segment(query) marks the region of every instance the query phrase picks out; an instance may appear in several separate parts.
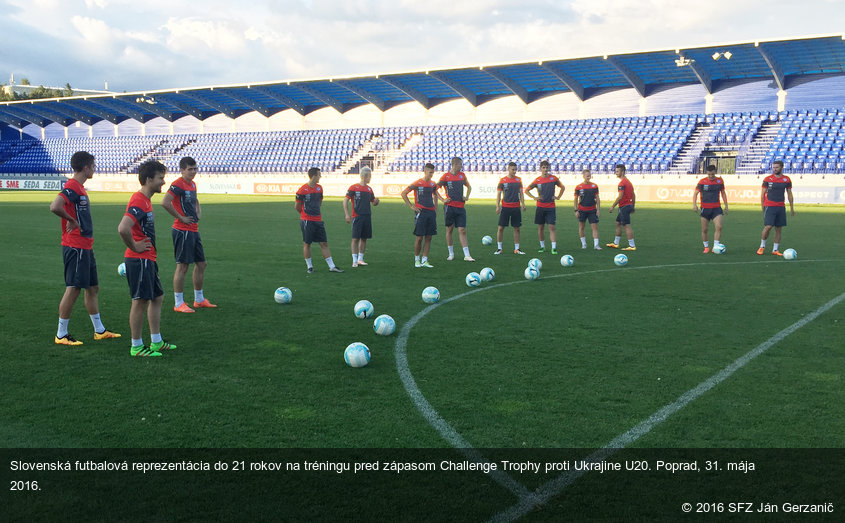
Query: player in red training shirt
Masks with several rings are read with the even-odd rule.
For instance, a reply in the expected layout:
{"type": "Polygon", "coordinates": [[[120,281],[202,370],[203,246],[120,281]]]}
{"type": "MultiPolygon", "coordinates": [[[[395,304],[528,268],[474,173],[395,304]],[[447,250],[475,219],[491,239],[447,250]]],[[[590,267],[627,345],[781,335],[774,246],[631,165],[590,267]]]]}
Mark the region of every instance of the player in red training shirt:
{"type": "Polygon", "coordinates": [[[139,174],[140,190],[131,196],[124,215],[118,226],[118,232],[127,248],[124,253],[127,279],[132,300],[129,319],[132,339],[130,351],[130,356],[151,357],[162,356],[162,351],[175,350],[177,346],[163,341],[160,326],[163,291],[158,271],[154,217],[151,199],[153,194],[160,193],[165,181],[166,167],[158,161],[150,160],[140,165],[139,174]],[[151,343],[149,347],[144,346],[142,336],[144,315],[146,313],[151,336],[151,343]]]}
{"type": "Polygon", "coordinates": [[[462,171],[462,159],[454,156],[451,160],[451,170],[444,174],[437,183],[438,187],[445,189],[445,196],[440,196],[444,203],[444,217],[446,229],[446,240],[448,252],[447,262],[454,259],[454,252],[452,235],[453,229],[457,227],[465,261],[474,262],[469,250],[466,229],[466,216],[465,203],[469,198],[471,187],[465,175],[462,171]],[[466,186],[466,194],[463,193],[466,186]]]}
{"type": "Polygon", "coordinates": [[[316,242],[320,245],[321,252],[329,268],[329,272],[341,273],[345,271],[335,266],[327,241],[327,236],[324,223],[321,216],[321,207],[323,196],[323,189],[318,183],[321,177],[321,172],[319,168],[314,167],[308,170],[309,182],[300,187],[296,193],[295,209],[300,215],[300,225],[303,237],[303,253],[306,263],[308,273],[313,273],[314,269],[311,256],[311,243],[316,242]]]}
{"type": "Polygon", "coordinates": [[[515,162],[509,162],[507,166],[508,175],[499,180],[497,187],[497,203],[496,212],[499,216],[497,235],[497,249],[494,254],[501,254],[504,228],[509,224],[513,227],[514,247],[514,254],[524,255],[526,253],[520,250],[520,229],[522,221],[522,212],[526,209],[524,199],[521,179],[516,176],[517,166],[515,162]]]}
{"type": "Polygon", "coordinates": [[[616,230],[614,242],[606,245],[607,247],[614,248],[619,248],[622,228],[624,227],[626,232],[628,243],[628,247],[622,248],[622,250],[629,251],[636,251],[633,229],[632,230],[630,215],[634,213],[635,209],[635,195],[633,186],[626,176],[626,168],[624,164],[617,164],[615,167],[615,174],[620,180],[618,187],[618,194],[617,198],[612,205],[609,212],[613,215],[613,211],[618,205],[619,211],[616,221],[616,230]]]}
{"type": "Polygon", "coordinates": [[[582,249],[586,249],[587,247],[585,236],[585,223],[589,222],[591,226],[594,246],[594,250],[601,250],[599,243],[598,225],[600,214],[600,199],[598,186],[590,181],[592,177],[591,172],[588,168],[582,171],[583,183],[577,185],[574,191],[574,211],[579,223],[579,233],[582,249]]]}
{"type": "Polygon", "coordinates": [[[791,216],[794,216],[792,185],[790,178],[782,173],[783,169],[783,162],[778,160],[773,163],[773,174],[765,178],[762,184],[761,195],[761,206],[764,213],[764,227],[762,232],[761,243],[757,251],[758,256],[764,254],[767,239],[772,228],[775,228],[774,241],[772,255],[782,256],[780,248],[782,229],[787,224],[784,193],[787,197],[789,202],[791,216]]]}
{"type": "Polygon", "coordinates": [[[544,160],[540,162],[540,175],[526,188],[525,193],[537,202],[535,214],[535,223],[538,227],[538,234],[540,246],[538,253],[545,253],[545,241],[544,228],[547,223],[549,227],[552,254],[557,254],[556,245],[556,217],[555,200],[560,199],[564,192],[565,188],[561,181],[555,176],[548,173],[550,169],[550,163],[544,160]],[[531,192],[535,187],[539,196],[534,196],[531,192]]]}
{"type": "Polygon", "coordinates": [[[375,197],[372,188],[368,185],[371,179],[371,168],[364,166],[360,172],[360,183],[350,186],[343,201],[343,206],[346,222],[352,224],[352,238],[350,247],[352,256],[352,268],[369,265],[364,261],[364,256],[368,239],[372,238],[371,206],[379,205],[379,199],[375,197]],[[352,204],[352,211],[350,217],[349,204],[350,200],[352,204]]]}
{"type": "Polygon", "coordinates": [[[203,289],[205,272],[207,263],[198,227],[202,212],[197,196],[197,187],[193,181],[198,171],[196,160],[191,157],[183,157],[179,164],[181,175],[170,187],[161,204],[175,219],[171,230],[176,264],[173,278],[174,300],[175,298],[174,311],[185,313],[196,312],[184,300],[184,284],[190,263],[195,265],[192,278],[194,290],[194,308],[214,308],[218,307],[204,297],[203,289]]]}
{"type": "Polygon", "coordinates": [[[716,176],[716,165],[711,165],[707,167],[707,176],[699,181],[693,195],[693,210],[699,213],[701,222],[702,240],[704,247],[703,254],[711,253],[708,240],[708,232],[710,220],[714,223],[715,227],[713,247],[719,246],[722,229],[723,215],[728,213],[728,204],[723,179],[716,176]],[[701,208],[699,212],[698,199],[699,193],[701,197],[701,208]],[[720,197],[724,202],[724,210],[721,208],[720,197]]]}
{"type": "Polygon", "coordinates": [[[439,199],[436,183],[432,181],[434,170],[434,164],[426,163],[423,170],[423,177],[414,182],[402,191],[401,195],[406,204],[415,214],[414,234],[415,238],[415,267],[433,268],[428,259],[432,237],[437,234],[436,221],[436,205],[439,199]],[[411,204],[408,195],[413,191],[415,203],[411,204]]]}
{"type": "Polygon", "coordinates": [[[67,332],[73,306],[84,288],[84,303],[94,327],[94,340],[119,338],[120,334],[109,331],[103,325],[99,314],[98,293],[99,289],[97,267],[93,249],[93,226],[90,209],[90,200],[83,186],[85,182],[93,177],[96,168],[94,156],[84,150],[73,154],[70,162],[74,173],[51,204],[49,210],[61,218],[62,244],[66,289],[59,305],[59,323],[54,342],[59,345],[74,346],[82,345],[82,342],[75,339],[67,332]]]}

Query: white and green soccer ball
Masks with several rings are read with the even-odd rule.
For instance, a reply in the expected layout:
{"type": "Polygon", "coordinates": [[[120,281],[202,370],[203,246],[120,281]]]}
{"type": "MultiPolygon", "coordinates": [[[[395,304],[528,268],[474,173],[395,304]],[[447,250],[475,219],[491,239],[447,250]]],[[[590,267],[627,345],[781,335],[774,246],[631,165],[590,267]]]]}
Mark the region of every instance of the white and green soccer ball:
{"type": "Polygon", "coordinates": [[[360,342],[354,342],[347,346],[344,352],[344,361],[351,367],[358,368],[366,366],[370,361],[371,355],[368,347],[364,344],[360,342]]]}

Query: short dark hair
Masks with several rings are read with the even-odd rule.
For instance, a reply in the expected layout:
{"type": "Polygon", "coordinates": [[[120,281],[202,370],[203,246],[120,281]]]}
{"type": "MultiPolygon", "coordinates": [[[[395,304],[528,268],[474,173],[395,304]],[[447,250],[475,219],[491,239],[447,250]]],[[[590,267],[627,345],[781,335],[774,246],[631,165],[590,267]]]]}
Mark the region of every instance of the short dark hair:
{"type": "Polygon", "coordinates": [[[166,166],[160,162],[155,160],[150,160],[141,164],[139,168],[139,181],[141,185],[145,185],[148,180],[154,178],[159,173],[163,174],[167,172],[166,166]]]}
{"type": "Polygon", "coordinates": [[[80,172],[88,166],[94,163],[95,159],[93,155],[85,151],[78,151],[73,154],[70,161],[71,166],[74,172],[80,172]]]}
{"type": "Polygon", "coordinates": [[[614,169],[622,169],[623,173],[624,172],[626,171],[626,167],[625,164],[620,163],[615,165],[614,169]]]}
{"type": "Polygon", "coordinates": [[[311,178],[317,175],[321,175],[321,171],[318,167],[313,167],[308,170],[308,177],[311,178]]]}
{"type": "Polygon", "coordinates": [[[507,164],[507,167],[512,167],[510,166],[517,167],[517,164],[514,162],[512,161],[507,164]]]}
{"type": "Polygon", "coordinates": [[[189,167],[192,167],[197,165],[197,164],[196,160],[192,157],[188,156],[184,157],[180,160],[179,165],[180,170],[183,170],[189,167]]]}
{"type": "Polygon", "coordinates": [[[714,172],[718,169],[717,168],[716,166],[711,164],[706,169],[707,172],[714,172]]]}
{"type": "Polygon", "coordinates": [[[544,160],[539,163],[540,167],[549,167],[550,169],[550,163],[548,160],[544,160]]]}
{"type": "Polygon", "coordinates": [[[423,170],[428,169],[434,170],[435,168],[435,167],[431,162],[427,163],[423,166],[423,170]]]}
{"type": "Polygon", "coordinates": [[[778,164],[782,167],[784,166],[784,162],[781,160],[776,160],[773,162],[773,166],[774,164],[778,164]]]}

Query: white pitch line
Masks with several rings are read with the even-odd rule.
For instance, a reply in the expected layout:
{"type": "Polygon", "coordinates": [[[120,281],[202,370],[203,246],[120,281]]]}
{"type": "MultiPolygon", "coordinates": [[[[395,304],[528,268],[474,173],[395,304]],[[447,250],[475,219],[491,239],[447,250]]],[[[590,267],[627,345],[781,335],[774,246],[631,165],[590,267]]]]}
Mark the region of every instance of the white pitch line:
{"type": "MultiPolygon", "coordinates": [[[[490,463],[446,421],[427,400],[418,387],[409,367],[407,359],[407,342],[412,328],[426,315],[438,307],[475,293],[501,287],[530,282],[526,280],[517,280],[474,289],[429,306],[423,309],[404,324],[398,336],[394,350],[397,369],[401,380],[414,405],[431,425],[447,441],[469,459],[481,463],[490,463]]],[[[498,517],[515,511],[514,520],[530,511],[532,507],[547,500],[583,474],[575,471],[563,475],[532,492],[504,472],[498,469],[490,473],[493,479],[516,495],[520,501],[510,509],[494,517],[493,521],[499,521],[498,517]]],[[[639,267],[602,269],[591,271],[575,272],[545,277],[546,279],[577,276],[623,270],[635,270],[698,266],[711,264],[701,262],[687,264],[669,264],[639,267]]],[[[618,450],[608,446],[585,459],[602,461],[618,450]]],[[[747,262],[723,262],[719,265],[739,265],[769,263],[776,260],[747,262]]],[[[833,260],[800,260],[799,263],[831,261],[833,260]]],[[[642,425],[641,424],[614,440],[614,442],[642,425]]],[[[626,444],[629,444],[642,435],[640,434],[626,444]]],[[[503,519],[500,521],[511,521],[512,519],[503,519]]],[[[654,415],[645,422],[652,419],[654,415]]]]}

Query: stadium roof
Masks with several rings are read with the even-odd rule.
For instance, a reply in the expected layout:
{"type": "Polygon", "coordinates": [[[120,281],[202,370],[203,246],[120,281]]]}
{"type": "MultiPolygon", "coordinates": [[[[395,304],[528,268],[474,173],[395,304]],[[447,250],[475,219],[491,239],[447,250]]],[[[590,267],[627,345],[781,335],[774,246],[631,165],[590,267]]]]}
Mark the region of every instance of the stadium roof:
{"type": "Polygon", "coordinates": [[[772,79],[780,89],[787,89],[808,74],[845,74],[845,35],[828,35],[795,39],[735,43],[687,49],[677,49],[577,58],[364,76],[164,90],[0,103],[0,122],[19,128],[32,124],[43,127],[54,122],[66,126],[78,121],[91,125],[104,120],[116,124],[129,119],[145,122],[160,117],[172,122],[189,114],[201,120],[221,113],[232,118],[254,111],[268,117],[283,110],[291,109],[303,115],[328,106],[341,113],[369,103],[383,111],[402,103],[415,102],[428,109],[441,103],[462,98],[475,106],[503,96],[515,95],[527,104],[547,96],[571,92],[581,101],[612,90],[633,88],[643,97],[674,86],[701,84],[708,93],[718,92],[725,82],[772,79]]]}

